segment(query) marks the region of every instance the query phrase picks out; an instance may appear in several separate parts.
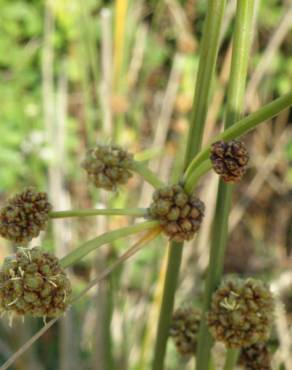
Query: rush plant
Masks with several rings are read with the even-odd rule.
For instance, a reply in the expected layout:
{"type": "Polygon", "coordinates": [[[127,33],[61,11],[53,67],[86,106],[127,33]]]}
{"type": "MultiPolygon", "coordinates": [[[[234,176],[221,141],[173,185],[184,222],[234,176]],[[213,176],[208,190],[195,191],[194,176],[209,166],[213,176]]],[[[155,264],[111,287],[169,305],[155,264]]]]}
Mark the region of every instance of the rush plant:
{"type": "Polygon", "coordinates": [[[244,175],[248,160],[248,152],[239,138],[292,105],[292,92],[271,102],[248,116],[241,118],[244,108],[244,96],[254,17],[255,1],[237,1],[235,28],[233,38],[231,70],[229,79],[223,131],[202,148],[202,141],[220,42],[220,34],[226,1],[209,0],[200,49],[200,59],[190,125],[188,132],[184,163],[178,183],[165,185],[142,161],[135,161],[133,155],[117,145],[99,145],[89,149],[84,155],[83,168],[94,186],[111,191],[125,187],[129,179],[135,171],[153,186],[153,201],[144,208],[134,208],[82,209],[58,211],[51,210],[47,195],[32,189],[24,190],[9,200],[0,213],[0,235],[12,241],[18,249],[17,253],[5,260],[0,272],[0,307],[3,315],[40,316],[51,320],[8,360],[0,369],[6,369],[67,310],[92,287],[108,277],[114,270],[160,234],[164,234],[168,250],[168,258],[152,365],[152,370],[163,370],[168,338],[172,336],[181,352],[196,355],[196,370],[207,370],[212,368],[211,349],[216,339],[228,344],[224,370],[231,370],[236,363],[242,347],[252,347],[243,351],[241,357],[249,360],[255,348],[260,348],[267,339],[273,315],[273,300],[268,288],[255,280],[222,282],[223,264],[227,239],[228,221],[233,187],[244,175]],[[185,310],[174,311],[175,295],[185,241],[193,239],[204,220],[205,207],[203,201],[196,196],[196,189],[199,179],[212,169],[220,176],[209,257],[209,264],[205,284],[204,300],[201,311],[185,310]],[[69,217],[116,216],[120,215],[141,218],[145,221],[99,235],[77,247],[60,260],[39,248],[29,248],[27,243],[45,229],[49,220],[69,217]],[[80,261],[86,256],[106,244],[135,234],[139,234],[134,244],[109,266],[81,292],[74,296],[64,270],[80,261]]]}

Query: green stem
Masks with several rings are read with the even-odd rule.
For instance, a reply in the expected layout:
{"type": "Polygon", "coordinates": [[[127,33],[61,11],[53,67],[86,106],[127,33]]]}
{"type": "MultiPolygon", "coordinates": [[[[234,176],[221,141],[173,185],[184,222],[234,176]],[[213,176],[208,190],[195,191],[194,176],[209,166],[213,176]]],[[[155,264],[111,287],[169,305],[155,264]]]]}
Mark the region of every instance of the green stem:
{"type": "MultiPolygon", "coordinates": [[[[206,118],[211,85],[214,73],[217,57],[219,45],[219,38],[222,20],[226,1],[208,0],[208,7],[201,45],[199,65],[191,120],[191,125],[189,129],[184,167],[188,166],[191,160],[199,151],[201,147],[202,136],[206,118]]],[[[170,323],[173,310],[175,293],[177,285],[182,257],[183,243],[178,243],[172,242],[169,248],[169,252],[167,264],[167,270],[164,284],[162,300],[156,337],[152,370],[162,370],[166,351],[170,323]]]]}
{"type": "Polygon", "coordinates": [[[141,177],[155,188],[159,188],[164,186],[166,185],[162,182],[160,180],[152,171],[141,162],[135,161],[134,164],[134,171],[136,171],[141,177]]]}
{"type": "MultiPolygon", "coordinates": [[[[226,117],[225,118],[225,128],[229,127],[238,120],[244,103],[244,93],[246,81],[248,61],[249,57],[252,34],[251,35],[254,7],[254,0],[244,1],[238,0],[237,5],[231,67],[230,82],[228,87],[226,117]]],[[[212,295],[218,286],[220,282],[223,271],[224,256],[228,233],[228,218],[231,204],[232,186],[226,184],[220,181],[217,197],[217,201],[211,239],[210,253],[203,307],[204,312],[207,312],[210,307],[212,295]]],[[[198,339],[198,344],[196,370],[208,370],[211,350],[213,344],[213,340],[207,326],[206,320],[204,317],[201,322],[198,339]]]]}
{"type": "Polygon", "coordinates": [[[233,370],[237,362],[239,356],[240,350],[236,349],[227,349],[226,357],[225,360],[225,364],[223,370],[233,370]]]}
{"type": "Polygon", "coordinates": [[[124,215],[129,216],[144,217],[147,213],[147,209],[139,208],[126,208],[124,209],[81,209],[62,211],[54,211],[49,213],[50,218],[56,219],[57,218],[83,217],[100,215],[111,216],[124,215]]]}
{"type": "Polygon", "coordinates": [[[201,163],[190,175],[186,180],[184,187],[184,188],[188,194],[191,194],[193,191],[197,183],[201,176],[205,174],[206,172],[212,168],[212,165],[209,159],[207,159],[207,160],[201,163]]]}
{"type": "Polygon", "coordinates": [[[92,251],[100,247],[105,244],[110,243],[118,239],[146,230],[153,228],[159,224],[158,221],[147,221],[142,223],[141,223],[116,230],[105,233],[93,239],[88,241],[83,244],[61,259],[61,265],[63,268],[67,268],[80,260],[92,251]]]}
{"type": "Polygon", "coordinates": [[[169,253],[167,265],[167,269],[165,278],[162,302],[159,317],[155,347],[155,351],[154,356],[152,367],[153,370],[162,370],[166,351],[166,347],[167,341],[169,334],[169,328],[173,310],[175,290],[176,289],[182,257],[182,253],[183,247],[182,243],[172,242],[170,246],[168,251],[169,253]]]}
{"type": "Polygon", "coordinates": [[[212,355],[209,362],[209,369],[207,370],[216,370],[214,360],[212,355]]]}
{"type": "MultiPolygon", "coordinates": [[[[215,142],[219,140],[223,140],[227,141],[229,140],[236,139],[254,129],[260,124],[278,115],[282,111],[292,106],[292,92],[291,92],[269,103],[261,108],[257,111],[238,121],[233,125],[223,132],[215,137],[211,142],[215,142]]],[[[210,150],[210,146],[208,146],[199,153],[192,161],[185,172],[184,178],[186,182],[187,179],[196,168],[204,161],[209,158],[210,150]]]]}
{"type": "Polygon", "coordinates": [[[198,72],[191,118],[191,124],[188,135],[188,139],[186,153],[187,163],[200,150],[207,111],[211,87],[218,53],[220,29],[225,7],[226,0],[217,1],[215,0],[209,0],[206,18],[203,31],[203,35],[200,52],[200,58],[198,72]]]}

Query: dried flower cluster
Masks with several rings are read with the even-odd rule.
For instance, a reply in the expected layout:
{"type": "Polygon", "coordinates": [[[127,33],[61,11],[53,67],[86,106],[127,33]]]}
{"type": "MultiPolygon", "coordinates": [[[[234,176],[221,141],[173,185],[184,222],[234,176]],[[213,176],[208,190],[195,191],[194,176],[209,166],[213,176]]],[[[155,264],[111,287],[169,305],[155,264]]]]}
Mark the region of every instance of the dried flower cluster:
{"type": "Polygon", "coordinates": [[[149,214],[151,218],[158,219],[163,230],[169,237],[172,240],[179,241],[190,240],[198,230],[201,224],[204,214],[205,207],[203,202],[193,195],[188,195],[180,185],[175,185],[156,190],[153,195],[153,201],[149,208],[149,214]]]}
{"type": "Polygon", "coordinates": [[[178,352],[182,355],[193,355],[196,349],[198,332],[201,319],[201,312],[199,309],[191,308],[179,308],[174,312],[170,329],[170,335],[173,339],[176,346],[178,352]]]}
{"type": "Polygon", "coordinates": [[[132,175],[131,171],[133,167],[133,156],[117,145],[99,145],[94,148],[88,150],[85,158],[82,163],[82,167],[86,170],[90,181],[98,188],[102,188],[111,191],[116,190],[117,186],[127,183],[127,182],[132,175]]]}
{"type": "Polygon", "coordinates": [[[8,204],[0,210],[0,235],[5,238],[10,240],[15,243],[22,245],[26,244],[35,237],[39,235],[40,231],[45,229],[49,218],[49,212],[51,211],[52,207],[48,200],[47,194],[42,192],[37,192],[32,188],[29,187],[21,193],[16,195],[8,200],[8,204]]]}
{"type": "Polygon", "coordinates": [[[243,365],[245,369],[246,370],[272,370],[270,353],[266,343],[257,343],[248,347],[242,348],[241,351],[239,360],[239,364],[243,365]]]}
{"type": "Polygon", "coordinates": [[[242,177],[246,171],[249,158],[247,150],[244,144],[239,141],[233,140],[229,142],[219,141],[212,144],[210,158],[214,169],[216,173],[220,175],[223,180],[228,183],[232,183],[240,181],[242,177]]]}
{"type": "Polygon", "coordinates": [[[235,348],[246,347],[255,343],[264,342],[268,339],[273,319],[273,314],[274,304],[272,295],[260,280],[250,279],[244,280],[232,280],[224,282],[213,295],[211,309],[208,315],[208,321],[210,330],[213,336],[217,341],[221,341],[225,343],[228,348],[235,348]]]}
{"type": "Polygon", "coordinates": [[[56,317],[64,313],[68,305],[71,293],[71,284],[64,271],[60,266],[59,261],[56,257],[49,253],[41,251],[38,247],[31,249],[26,249],[22,248],[14,255],[6,258],[0,272],[0,308],[2,312],[14,313],[20,315],[28,315],[38,317],[56,317]]]}

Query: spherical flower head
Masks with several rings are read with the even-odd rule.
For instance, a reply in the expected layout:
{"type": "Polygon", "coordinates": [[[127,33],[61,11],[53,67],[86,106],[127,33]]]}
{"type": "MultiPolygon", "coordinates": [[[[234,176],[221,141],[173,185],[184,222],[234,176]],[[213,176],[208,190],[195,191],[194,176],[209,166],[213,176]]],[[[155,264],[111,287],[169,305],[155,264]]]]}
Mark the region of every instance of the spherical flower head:
{"type": "Polygon", "coordinates": [[[162,229],[167,236],[171,239],[179,242],[192,239],[200,227],[204,214],[205,207],[203,202],[193,195],[188,195],[180,185],[174,185],[156,190],[153,195],[153,201],[148,210],[150,217],[159,220],[162,229]]]}
{"type": "Polygon", "coordinates": [[[249,158],[247,150],[245,146],[241,141],[233,140],[229,142],[219,141],[212,144],[211,149],[210,158],[214,171],[219,174],[223,181],[230,183],[234,183],[240,181],[242,177],[246,171],[249,158]]]}
{"type": "Polygon", "coordinates": [[[213,294],[211,308],[208,315],[208,322],[210,330],[215,340],[223,342],[230,348],[237,348],[250,346],[255,343],[264,342],[269,338],[273,317],[274,303],[272,294],[266,286],[259,280],[249,278],[245,281],[240,279],[223,282],[217,291],[213,294]]]}
{"type": "Polygon", "coordinates": [[[239,359],[239,364],[243,365],[245,370],[272,370],[270,353],[268,347],[266,343],[257,343],[247,347],[242,348],[239,359]]]}
{"type": "Polygon", "coordinates": [[[46,193],[35,191],[33,188],[29,187],[22,192],[9,199],[7,205],[0,210],[0,235],[5,238],[19,245],[25,245],[35,237],[37,237],[41,231],[45,229],[49,218],[49,212],[51,211],[52,207],[48,201],[48,197],[46,193]]]}
{"type": "Polygon", "coordinates": [[[194,355],[196,349],[199,327],[201,319],[201,310],[188,307],[190,308],[179,308],[174,312],[170,329],[170,335],[173,339],[176,346],[178,352],[182,355],[186,356],[190,355],[194,355]]]}
{"type": "Polygon", "coordinates": [[[47,252],[43,252],[40,248],[35,247],[31,249],[24,248],[20,248],[16,255],[10,256],[6,258],[0,271],[0,308],[2,312],[13,313],[19,315],[25,315],[37,317],[57,317],[64,313],[68,306],[71,294],[71,284],[65,273],[61,267],[58,258],[47,252]]]}
{"type": "Polygon", "coordinates": [[[116,145],[97,145],[96,147],[88,150],[82,164],[82,166],[86,171],[88,175],[89,181],[95,185],[95,187],[104,189],[110,191],[116,190],[117,186],[120,185],[126,184],[132,175],[133,163],[133,155],[116,145]]]}

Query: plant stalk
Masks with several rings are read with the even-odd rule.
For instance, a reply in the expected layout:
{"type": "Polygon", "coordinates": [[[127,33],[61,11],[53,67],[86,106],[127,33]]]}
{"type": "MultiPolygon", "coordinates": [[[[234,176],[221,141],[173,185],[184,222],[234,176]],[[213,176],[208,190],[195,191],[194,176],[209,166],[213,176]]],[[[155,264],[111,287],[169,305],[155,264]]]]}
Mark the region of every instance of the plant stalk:
{"type": "Polygon", "coordinates": [[[153,370],[162,370],[163,366],[166,349],[167,341],[169,333],[169,329],[173,308],[175,291],[177,284],[182,257],[183,243],[172,242],[168,248],[168,255],[167,268],[164,285],[163,292],[162,302],[160,310],[156,339],[154,357],[152,367],[153,370]]]}
{"type": "Polygon", "coordinates": [[[78,217],[99,216],[97,215],[114,216],[122,215],[129,216],[142,217],[146,216],[147,212],[147,209],[139,208],[125,208],[123,209],[81,209],[62,211],[53,211],[49,213],[50,218],[54,219],[63,218],[78,217]]]}
{"type": "Polygon", "coordinates": [[[135,254],[142,248],[156,238],[161,232],[160,226],[155,226],[144,235],[140,238],[110,266],[103,271],[99,276],[89,282],[89,284],[79,293],[74,297],[72,299],[70,303],[73,304],[84,296],[91,288],[107,278],[114,270],[131,257],[135,254]]]}
{"type": "Polygon", "coordinates": [[[164,186],[164,183],[156,176],[154,172],[153,172],[146,166],[141,162],[135,161],[133,165],[133,169],[146,181],[155,188],[159,188],[164,186]]]}
{"type": "MultiPolygon", "coordinates": [[[[216,63],[219,45],[219,39],[222,20],[226,1],[209,0],[207,12],[200,51],[200,58],[193,106],[192,110],[191,125],[189,129],[185,159],[185,168],[188,166],[192,159],[199,151],[201,147],[202,138],[207,112],[208,102],[210,94],[210,90],[216,63]]],[[[169,247],[168,255],[167,270],[164,285],[163,294],[159,318],[152,366],[152,370],[162,370],[166,351],[170,323],[173,310],[175,293],[178,280],[182,256],[183,243],[172,242],[169,247]]]]}
{"type": "Polygon", "coordinates": [[[110,243],[118,239],[146,230],[153,228],[159,225],[158,221],[147,221],[142,223],[141,223],[116,230],[105,233],[93,239],[88,241],[83,244],[61,259],[60,263],[63,268],[67,268],[80,260],[92,251],[100,247],[105,244],[110,243]]]}
{"type": "Polygon", "coordinates": [[[193,156],[197,154],[201,147],[203,133],[207,112],[211,86],[214,74],[219,47],[221,26],[226,2],[225,0],[218,1],[214,0],[209,0],[208,5],[206,18],[203,31],[203,35],[200,50],[200,57],[193,106],[191,114],[191,124],[188,135],[186,154],[186,165],[188,165],[193,156]]]}
{"type": "Polygon", "coordinates": [[[201,163],[189,176],[186,180],[184,187],[185,191],[189,194],[191,194],[193,191],[197,183],[201,176],[203,176],[206,172],[212,168],[212,165],[210,160],[208,158],[207,160],[201,163]]]}
{"type": "Polygon", "coordinates": [[[227,349],[227,350],[224,367],[223,370],[233,370],[237,362],[239,356],[240,350],[236,349],[227,349]]]}
{"type": "MultiPolygon", "coordinates": [[[[230,82],[228,87],[226,117],[225,118],[225,128],[229,128],[233,124],[239,119],[242,109],[244,101],[244,94],[252,35],[252,27],[254,7],[254,0],[246,1],[237,0],[237,6],[236,15],[230,78],[230,82]]],[[[203,312],[207,312],[210,307],[212,295],[220,283],[223,272],[223,265],[228,233],[228,218],[231,205],[232,187],[220,181],[219,186],[214,220],[211,241],[208,273],[207,273],[205,293],[203,307],[203,312]]],[[[197,370],[208,370],[211,348],[213,344],[213,340],[207,326],[206,320],[203,316],[200,327],[198,339],[198,345],[196,367],[197,370]]]]}

